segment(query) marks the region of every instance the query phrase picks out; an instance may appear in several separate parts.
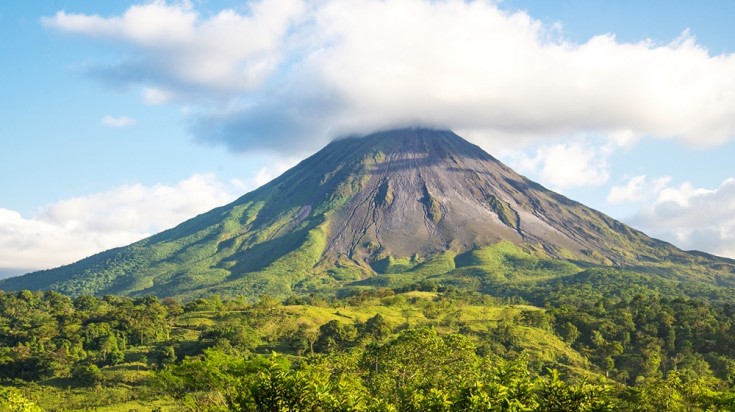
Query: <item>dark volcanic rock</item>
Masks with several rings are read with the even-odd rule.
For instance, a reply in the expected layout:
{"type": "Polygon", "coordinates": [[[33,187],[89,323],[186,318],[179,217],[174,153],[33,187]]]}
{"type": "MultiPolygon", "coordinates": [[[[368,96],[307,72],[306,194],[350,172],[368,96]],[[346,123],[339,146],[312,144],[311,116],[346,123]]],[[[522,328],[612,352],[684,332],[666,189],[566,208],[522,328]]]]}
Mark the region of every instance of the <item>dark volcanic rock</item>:
{"type": "Polygon", "coordinates": [[[422,129],[405,129],[374,134],[366,137],[345,139],[328,145],[323,151],[341,152],[343,147],[353,148],[353,156],[372,160],[366,164],[367,176],[362,186],[345,205],[339,208],[331,219],[327,252],[335,255],[344,254],[355,260],[370,261],[379,250],[384,255],[402,256],[425,255],[452,249],[459,251],[504,240],[516,243],[538,244],[552,254],[616,262],[632,261],[638,252],[654,253],[661,244],[600,213],[548,190],[518,174],[479,148],[451,132],[422,129]],[[631,242],[642,245],[635,251],[630,248],[631,242]]]}

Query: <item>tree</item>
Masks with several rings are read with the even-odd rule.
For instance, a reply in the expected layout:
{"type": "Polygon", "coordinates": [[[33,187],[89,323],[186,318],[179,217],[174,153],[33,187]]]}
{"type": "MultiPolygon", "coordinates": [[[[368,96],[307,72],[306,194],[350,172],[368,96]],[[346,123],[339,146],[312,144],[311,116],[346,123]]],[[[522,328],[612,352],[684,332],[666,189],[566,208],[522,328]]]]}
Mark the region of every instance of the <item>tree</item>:
{"type": "Polygon", "coordinates": [[[101,380],[102,377],[100,369],[94,364],[86,362],[82,362],[75,365],[72,369],[71,373],[71,377],[77,382],[82,385],[91,386],[98,384],[101,380]]]}
{"type": "Polygon", "coordinates": [[[547,330],[550,327],[551,321],[550,317],[543,311],[539,310],[524,310],[521,312],[520,319],[521,323],[525,324],[525,325],[538,328],[547,330]]]}
{"type": "Polygon", "coordinates": [[[558,326],[557,331],[564,341],[570,345],[571,345],[579,338],[580,334],[578,329],[575,325],[570,322],[565,322],[558,326]]]}
{"type": "Polygon", "coordinates": [[[184,308],[179,300],[171,297],[167,297],[162,300],[163,305],[166,307],[169,317],[173,318],[177,317],[184,313],[184,308]]]}
{"type": "Polygon", "coordinates": [[[558,371],[551,370],[549,376],[540,379],[537,383],[537,398],[538,406],[535,410],[547,412],[592,411],[598,412],[609,411],[611,412],[615,410],[614,406],[609,399],[606,388],[602,386],[588,384],[584,381],[576,385],[569,385],[560,379],[558,371]]]}
{"type": "MultiPolygon", "coordinates": [[[[454,334],[442,337],[432,328],[423,327],[403,331],[399,336],[381,345],[373,345],[367,348],[361,362],[362,366],[369,374],[367,378],[367,387],[376,396],[385,400],[401,409],[416,402],[415,394],[420,392],[427,396],[431,389],[443,391],[460,386],[460,382],[477,380],[478,372],[478,359],[475,353],[475,347],[466,337],[454,334]]],[[[432,396],[440,395],[435,391],[432,396]]]]}
{"type": "Polygon", "coordinates": [[[38,406],[33,402],[29,400],[15,388],[10,388],[0,387],[0,406],[6,406],[10,412],[43,412],[43,409],[38,406]]]}
{"type": "Polygon", "coordinates": [[[353,325],[344,324],[336,320],[333,320],[319,327],[319,335],[314,345],[314,349],[316,352],[327,353],[346,349],[353,342],[357,335],[357,331],[353,325]]]}
{"type": "Polygon", "coordinates": [[[111,365],[118,365],[125,362],[125,353],[119,350],[114,350],[107,355],[107,362],[111,365]]]}
{"type": "Polygon", "coordinates": [[[288,344],[295,350],[298,355],[302,355],[308,351],[312,354],[314,353],[314,346],[319,336],[319,331],[314,325],[304,322],[298,324],[298,328],[288,340],[288,344]]]}
{"type": "Polygon", "coordinates": [[[392,329],[385,317],[380,314],[376,314],[376,315],[367,320],[361,327],[361,337],[368,337],[378,342],[382,341],[388,337],[392,333],[392,329]]]}
{"type": "Polygon", "coordinates": [[[160,351],[158,358],[158,368],[164,368],[168,366],[172,365],[176,362],[177,358],[174,347],[171,345],[165,345],[160,351]]]}
{"type": "Polygon", "coordinates": [[[344,382],[333,373],[333,369],[323,363],[305,363],[294,369],[283,357],[274,354],[266,362],[261,362],[255,373],[245,377],[238,389],[231,394],[228,401],[231,410],[238,411],[354,411],[365,410],[362,400],[359,381],[344,382]]]}

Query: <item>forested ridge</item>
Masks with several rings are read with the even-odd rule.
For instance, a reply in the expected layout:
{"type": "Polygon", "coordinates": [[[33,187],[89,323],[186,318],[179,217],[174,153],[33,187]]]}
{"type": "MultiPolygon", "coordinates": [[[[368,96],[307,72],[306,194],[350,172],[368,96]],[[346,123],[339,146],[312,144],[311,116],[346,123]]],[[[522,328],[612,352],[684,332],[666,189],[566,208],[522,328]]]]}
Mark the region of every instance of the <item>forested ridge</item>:
{"type": "Polygon", "coordinates": [[[63,410],[182,410],[201,411],[298,410],[501,411],[708,410],[735,411],[735,307],[724,299],[704,298],[706,291],[689,296],[663,284],[636,287],[636,279],[613,273],[598,272],[581,279],[566,278],[544,286],[518,284],[493,296],[425,281],[395,289],[375,288],[353,291],[343,296],[294,296],[282,301],[265,297],[256,302],[212,296],[183,303],[175,299],[79,296],[74,299],[53,291],[0,293],[0,370],[2,407],[10,411],[63,410]]]}

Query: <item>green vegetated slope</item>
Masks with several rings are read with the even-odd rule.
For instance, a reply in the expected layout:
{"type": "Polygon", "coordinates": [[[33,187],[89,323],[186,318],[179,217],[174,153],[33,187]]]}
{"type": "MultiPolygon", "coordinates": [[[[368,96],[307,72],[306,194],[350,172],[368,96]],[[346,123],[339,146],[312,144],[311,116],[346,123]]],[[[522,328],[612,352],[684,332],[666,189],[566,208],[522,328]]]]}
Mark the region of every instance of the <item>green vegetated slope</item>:
{"type": "Polygon", "coordinates": [[[251,296],[270,295],[289,295],[292,289],[313,274],[313,268],[321,258],[325,248],[329,214],[355,192],[360,190],[365,168],[372,160],[360,158],[349,159],[349,154],[340,154],[341,169],[332,169],[333,162],[316,155],[301,163],[297,170],[293,170],[233,203],[198,216],[176,227],[126,247],[110,250],[88,258],[74,264],[4,281],[3,288],[52,289],[73,295],[88,294],[101,294],[179,296],[203,296],[215,290],[231,295],[244,294],[251,296]]]}
{"type": "Polygon", "coordinates": [[[529,291],[534,290],[540,295],[565,285],[593,288],[610,296],[636,285],[642,293],[653,290],[671,296],[688,296],[719,300],[735,297],[730,283],[722,280],[732,278],[732,269],[728,264],[720,268],[698,262],[694,256],[688,263],[651,263],[647,265],[623,266],[600,265],[584,261],[555,258],[532,246],[521,246],[508,242],[501,242],[460,254],[449,252],[434,256],[424,261],[419,258],[389,258],[378,262],[379,275],[345,285],[344,290],[361,289],[367,287],[390,287],[395,288],[418,283],[429,285],[449,285],[462,289],[497,295],[513,295],[524,289],[524,298],[529,298],[529,291]]]}

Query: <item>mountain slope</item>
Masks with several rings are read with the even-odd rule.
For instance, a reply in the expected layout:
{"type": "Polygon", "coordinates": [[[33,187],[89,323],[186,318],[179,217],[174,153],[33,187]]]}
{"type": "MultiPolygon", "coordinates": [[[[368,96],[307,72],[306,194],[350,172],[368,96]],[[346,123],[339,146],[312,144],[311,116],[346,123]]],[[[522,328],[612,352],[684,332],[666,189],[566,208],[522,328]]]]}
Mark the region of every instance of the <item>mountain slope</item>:
{"type": "Polygon", "coordinates": [[[521,176],[479,148],[451,132],[422,129],[405,129],[334,141],[276,179],[232,203],[193,218],[176,227],[125,247],[106,251],[70,265],[5,280],[0,285],[4,289],[55,289],[66,293],[197,296],[214,292],[252,296],[267,294],[276,296],[334,288],[401,271],[419,278],[445,273],[454,274],[463,267],[486,269],[472,262],[472,253],[481,257],[483,248],[502,241],[515,251],[503,254],[503,259],[518,253],[546,262],[564,258],[580,264],[639,266],[676,278],[691,277],[712,284],[732,284],[734,269],[731,261],[682,251],[666,243],[651,238],[603,214],[546,189],[521,176]]]}

